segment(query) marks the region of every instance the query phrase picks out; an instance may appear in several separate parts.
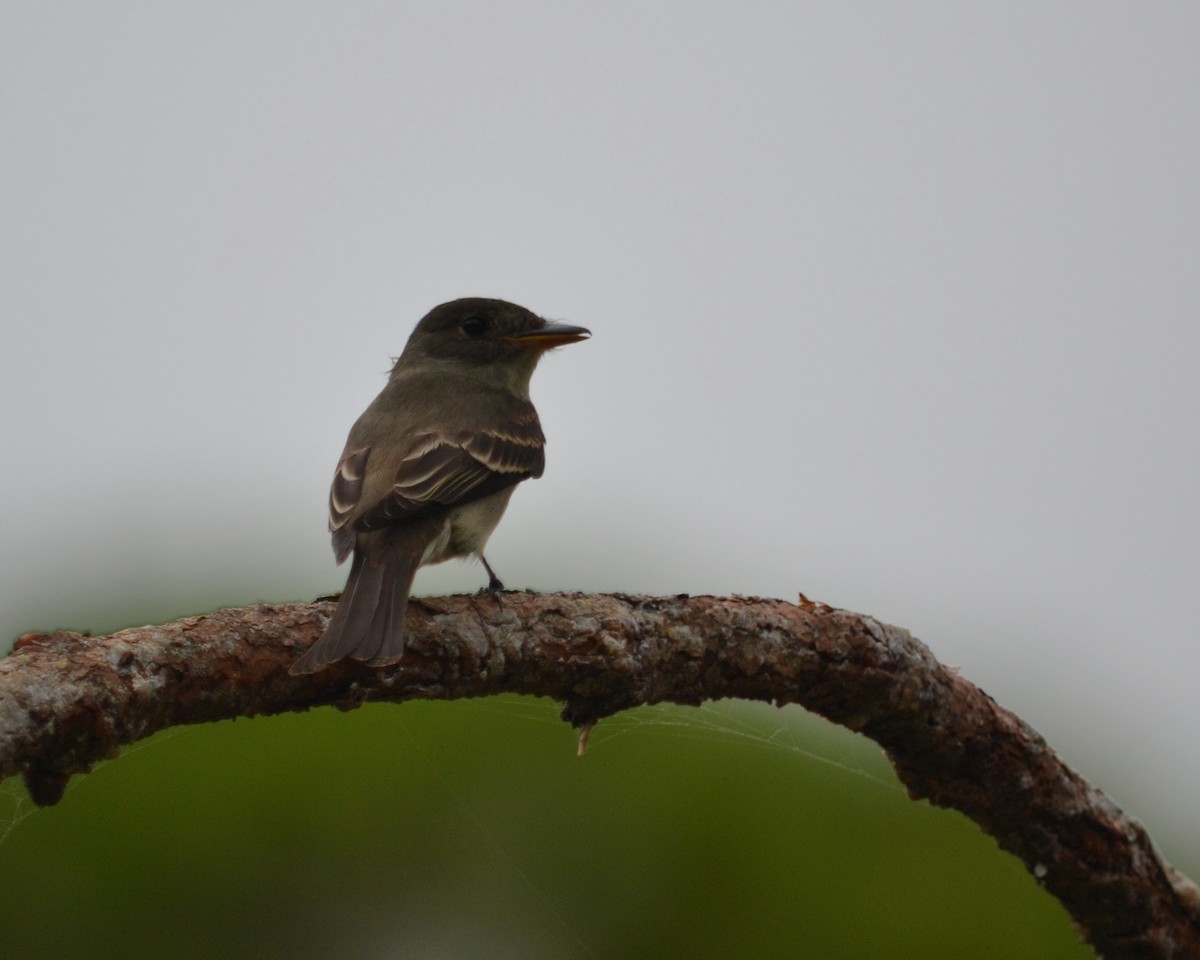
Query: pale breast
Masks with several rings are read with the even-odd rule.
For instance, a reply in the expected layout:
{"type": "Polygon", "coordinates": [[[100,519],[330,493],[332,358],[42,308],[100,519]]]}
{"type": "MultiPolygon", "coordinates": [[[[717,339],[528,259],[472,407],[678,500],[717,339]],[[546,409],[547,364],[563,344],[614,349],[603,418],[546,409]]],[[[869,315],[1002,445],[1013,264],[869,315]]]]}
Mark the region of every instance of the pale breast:
{"type": "Polygon", "coordinates": [[[426,547],[420,565],[439,563],[449,559],[482,554],[488,540],[501,518],[515,488],[511,487],[490,496],[456,508],[450,512],[434,540],[426,547]]]}

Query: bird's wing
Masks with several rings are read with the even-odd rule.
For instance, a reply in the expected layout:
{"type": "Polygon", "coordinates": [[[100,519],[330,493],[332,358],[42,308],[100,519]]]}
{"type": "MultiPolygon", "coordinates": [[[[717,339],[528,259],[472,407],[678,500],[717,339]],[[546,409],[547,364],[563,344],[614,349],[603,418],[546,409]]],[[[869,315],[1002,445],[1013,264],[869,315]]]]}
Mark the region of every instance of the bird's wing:
{"type": "Polygon", "coordinates": [[[395,471],[392,485],[381,498],[372,503],[362,503],[371,446],[347,451],[340,462],[331,487],[329,524],[339,563],[353,548],[355,531],[375,530],[411,521],[435,511],[477,500],[542,474],[544,466],[544,439],[537,417],[530,406],[527,416],[506,423],[469,432],[433,430],[410,437],[395,471]]]}

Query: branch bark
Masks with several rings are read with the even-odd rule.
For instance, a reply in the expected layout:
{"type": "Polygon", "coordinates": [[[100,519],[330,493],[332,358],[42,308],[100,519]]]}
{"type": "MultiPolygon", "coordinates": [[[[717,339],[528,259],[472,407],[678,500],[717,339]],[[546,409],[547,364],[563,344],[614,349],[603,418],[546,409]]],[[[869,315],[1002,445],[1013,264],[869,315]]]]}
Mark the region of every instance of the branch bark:
{"type": "Polygon", "coordinates": [[[961,811],[1016,856],[1072,914],[1083,937],[1108,959],[1200,957],[1200,890],[1163,860],[1142,826],[1062,762],[1034,730],[943,664],[905,630],[822,604],[741,598],[507,593],[501,609],[489,598],[458,596],[412,600],[407,620],[408,650],[401,664],[379,671],[348,661],[316,675],[291,677],[286,668],[321,633],[333,604],[258,605],[93,638],[74,633],[26,634],[0,664],[0,779],[21,773],[35,803],[52,804],[60,798],[68,779],[129,744],[169,726],[335,705],[347,709],[369,700],[449,699],[512,692],[551,697],[563,702],[563,718],[583,729],[621,710],[647,703],[695,704],[725,696],[797,704],[873,739],[885,749],[911,797],[961,811]]]}

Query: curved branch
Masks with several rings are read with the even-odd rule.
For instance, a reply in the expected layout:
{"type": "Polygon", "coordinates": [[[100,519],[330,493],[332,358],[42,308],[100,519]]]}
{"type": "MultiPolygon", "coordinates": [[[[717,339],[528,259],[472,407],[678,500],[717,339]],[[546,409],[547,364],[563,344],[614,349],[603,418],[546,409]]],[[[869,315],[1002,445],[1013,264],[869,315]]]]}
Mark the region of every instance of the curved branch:
{"type": "Polygon", "coordinates": [[[905,630],[822,604],[740,598],[506,593],[502,609],[488,598],[458,596],[412,600],[407,621],[408,649],[401,664],[378,671],[347,661],[316,675],[291,677],[286,668],[321,632],[333,606],[326,602],[233,609],[96,638],[70,633],[24,635],[0,666],[0,779],[20,773],[38,804],[56,803],[69,777],[135,741],[172,725],[336,705],[347,709],[366,701],[473,697],[508,692],[552,697],[564,703],[563,716],[579,728],[636,705],[663,702],[687,704],[728,697],[797,704],[873,739],[883,747],[912,797],[960,810],[1015,855],[1073,915],[1083,936],[1107,958],[1200,957],[1200,891],[1162,859],[1143,827],[1065,765],[1033,729],[941,663],[905,630]]]}

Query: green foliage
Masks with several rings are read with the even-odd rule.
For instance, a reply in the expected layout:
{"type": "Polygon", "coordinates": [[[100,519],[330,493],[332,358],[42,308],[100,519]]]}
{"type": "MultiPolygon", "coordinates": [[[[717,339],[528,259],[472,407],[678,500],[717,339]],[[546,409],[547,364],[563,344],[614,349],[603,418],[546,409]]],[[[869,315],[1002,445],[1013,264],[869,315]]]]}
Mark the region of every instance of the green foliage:
{"type": "Polygon", "coordinates": [[[963,817],[909,801],[872,745],[797,711],[727,703],[701,709],[649,708],[603,722],[594,732],[587,757],[575,757],[575,737],[548,702],[499,697],[485,701],[371,706],[346,714],[330,710],[172,731],[75,781],[61,804],[12,823],[0,797],[0,866],[0,956],[19,958],[328,958],[730,958],[971,958],[1088,957],[1060,907],[1007,855],[963,817]]]}

